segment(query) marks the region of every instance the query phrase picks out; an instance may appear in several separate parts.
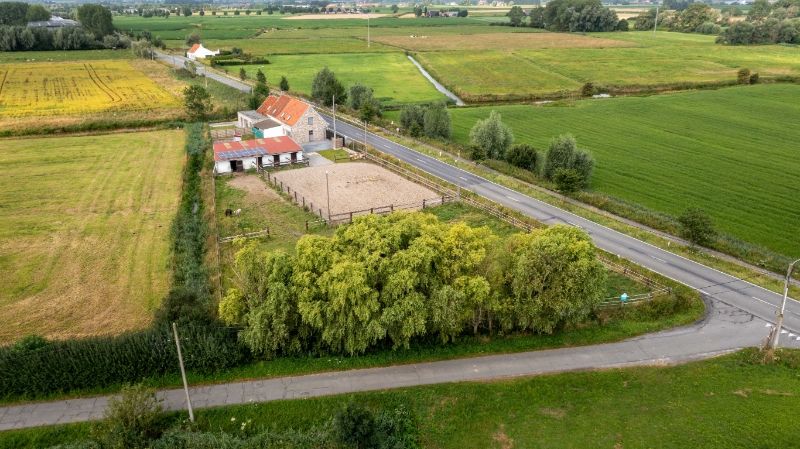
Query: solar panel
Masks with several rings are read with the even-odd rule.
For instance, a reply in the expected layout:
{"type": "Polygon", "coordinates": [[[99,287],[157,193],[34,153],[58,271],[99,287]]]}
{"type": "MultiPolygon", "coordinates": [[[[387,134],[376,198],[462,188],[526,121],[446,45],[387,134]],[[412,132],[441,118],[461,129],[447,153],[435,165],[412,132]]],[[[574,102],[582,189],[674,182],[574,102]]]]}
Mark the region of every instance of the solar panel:
{"type": "Polygon", "coordinates": [[[251,149],[237,150],[222,152],[218,153],[218,156],[223,159],[238,159],[248,157],[268,155],[268,153],[265,149],[261,148],[253,148],[251,149]]]}

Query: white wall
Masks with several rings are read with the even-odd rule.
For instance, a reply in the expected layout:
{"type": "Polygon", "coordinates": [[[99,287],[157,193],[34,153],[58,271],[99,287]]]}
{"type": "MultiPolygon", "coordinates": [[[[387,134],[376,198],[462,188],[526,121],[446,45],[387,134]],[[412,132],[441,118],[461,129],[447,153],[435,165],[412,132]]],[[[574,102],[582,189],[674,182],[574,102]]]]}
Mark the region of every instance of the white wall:
{"type": "Polygon", "coordinates": [[[230,162],[228,161],[215,161],[216,174],[217,173],[230,173],[231,171],[230,162]]]}
{"type": "Polygon", "coordinates": [[[264,138],[274,137],[278,137],[285,136],[284,128],[281,126],[277,126],[272,128],[262,130],[264,138]]]}

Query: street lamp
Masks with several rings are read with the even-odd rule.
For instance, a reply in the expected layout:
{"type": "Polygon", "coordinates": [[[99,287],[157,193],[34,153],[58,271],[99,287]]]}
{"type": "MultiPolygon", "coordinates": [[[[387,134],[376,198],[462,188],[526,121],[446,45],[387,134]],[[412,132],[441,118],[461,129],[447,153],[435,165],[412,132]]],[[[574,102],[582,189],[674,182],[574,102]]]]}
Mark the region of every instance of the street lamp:
{"type": "Polygon", "coordinates": [[[329,172],[327,171],[325,172],[326,180],[326,189],[327,203],[328,221],[330,224],[331,214],[330,203],[329,182],[329,172]]]}
{"type": "Polygon", "coordinates": [[[777,321],[769,342],[768,343],[768,349],[775,349],[778,344],[781,332],[784,316],[785,309],[791,277],[795,264],[800,261],[800,259],[797,259],[790,264],[788,268],[785,280],[784,291],[781,307],[778,316],[777,321]]]}

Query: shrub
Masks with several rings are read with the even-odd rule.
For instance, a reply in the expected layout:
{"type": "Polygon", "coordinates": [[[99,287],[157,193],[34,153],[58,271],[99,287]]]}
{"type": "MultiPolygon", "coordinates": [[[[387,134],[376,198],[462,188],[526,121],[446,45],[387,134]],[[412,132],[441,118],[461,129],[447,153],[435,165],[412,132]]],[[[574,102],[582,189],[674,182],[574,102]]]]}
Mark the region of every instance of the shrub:
{"type": "Polygon", "coordinates": [[[710,35],[715,34],[719,34],[722,30],[720,26],[712,22],[705,22],[696,28],[695,32],[702,34],[710,35]]]}
{"type": "Polygon", "coordinates": [[[375,418],[373,414],[363,406],[357,403],[350,402],[336,414],[333,421],[334,431],[337,439],[341,444],[357,448],[369,448],[374,447],[376,429],[375,418]]]}
{"type": "Polygon", "coordinates": [[[470,131],[470,143],[475,146],[481,147],[485,152],[487,157],[493,159],[504,159],[506,151],[513,142],[514,138],[512,130],[502,122],[501,115],[492,109],[488,118],[477,121],[470,131]]]}
{"type": "Polygon", "coordinates": [[[514,144],[506,153],[505,160],[512,165],[521,168],[535,172],[538,168],[539,162],[539,155],[535,148],[527,144],[514,144]]]}
{"type": "Polygon", "coordinates": [[[565,194],[571,194],[580,190],[583,182],[579,173],[574,168],[557,168],[553,176],[553,180],[555,183],[558,191],[565,194]]]}
{"type": "Polygon", "coordinates": [[[713,242],[716,235],[712,220],[705,211],[697,208],[688,208],[678,219],[681,226],[681,236],[693,244],[703,246],[710,246],[713,242]]]}
{"type": "Polygon", "coordinates": [[[164,425],[161,414],[162,410],[153,390],[144,388],[142,385],[126,386],[122,388],[119,396],[110,398],[104,420],[92,431],[105,448],[114,449],[134,449],[150,447],[151,441],[159,437],[164,429],[164,425]]]}
{"type": "Polygon", "coordinates": [[[593,83],[589,82],[587,82],[582,86],[581,91],[581,95],[584,97],[590,97],[595,94],[595,89],[593,83]]]}
{"type": "Polygon", "coordinates": [[[759,75],[756,71],[756,73],[752,73],[749,78],[749,84],[757,84],[759,81],[759,75]]]}

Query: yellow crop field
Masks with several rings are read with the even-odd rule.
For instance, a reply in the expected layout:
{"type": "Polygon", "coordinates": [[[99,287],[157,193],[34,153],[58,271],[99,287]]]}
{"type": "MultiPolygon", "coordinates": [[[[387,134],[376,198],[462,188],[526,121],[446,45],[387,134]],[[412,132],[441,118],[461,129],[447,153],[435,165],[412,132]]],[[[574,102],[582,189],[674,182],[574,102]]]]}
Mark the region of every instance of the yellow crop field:
{"type": "Polygon", "coordinates": [[[175,95],[163,89],[144,73],[125,60],[88,60],[75,62],[39,62],[3,64],[0,68],[0,125],[19,127],[20,122],[30,126],[37,123],[46,124],[55,119],[70,117],[102,116],[111,120],[118,116],[135,116],[141,118],[161,118],[167,113],[174,114],[180,110],[180,102],[175,95]]]}
{"type": "Polygon", "coordinates": [[[55,114],[66,115],[117,110],[146,110],[178,107],[178,99],[162,89],[144,74],[134,69],[128,61],[101,61],[11,64],[2,67],[0,75],[0,116],[11,117],[34,115],[46,116],[55,114]]]}

